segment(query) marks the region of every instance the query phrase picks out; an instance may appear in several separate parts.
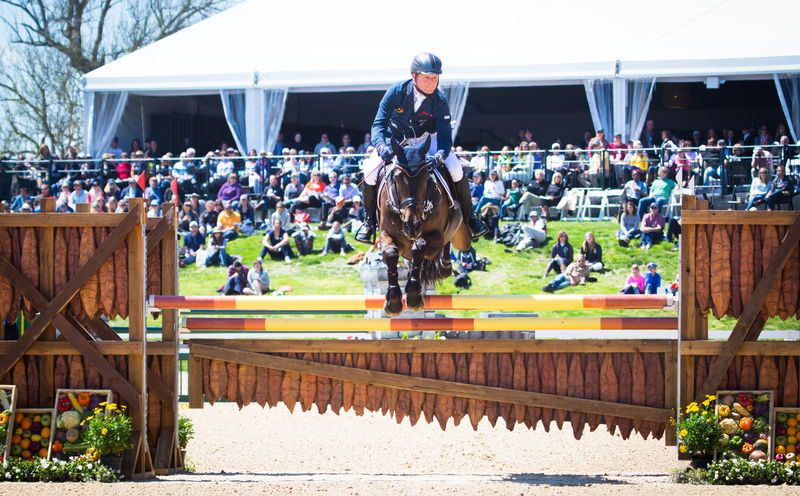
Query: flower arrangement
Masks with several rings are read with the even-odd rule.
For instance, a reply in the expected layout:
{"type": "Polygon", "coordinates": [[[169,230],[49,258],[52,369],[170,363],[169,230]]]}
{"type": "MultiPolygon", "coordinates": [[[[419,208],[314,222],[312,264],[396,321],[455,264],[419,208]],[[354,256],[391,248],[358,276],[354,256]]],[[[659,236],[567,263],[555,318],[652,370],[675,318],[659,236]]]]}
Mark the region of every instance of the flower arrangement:
{"type": "Polygon", "coordinates": [[[30,460],[18,460],[12,459],[0,465],[0,481],[19,482],[115,482],[119,480],[119,474],[100,463],[82,458],[77,457],[67,460],[48,460],[44,459],[30,460]]]}
{"type": "Polygon", "coordinates": [[[723,432],[720,442],[721,452],[727,457],[741,457],[754,461],[765,460],[769,458],[770,446],[770,420],[771,392],[727,392],[723,391],[718,393],[720,397],[716,410],[719,418],[719,425],[723,432]]]}
{"type": "Polygon", "coordinates": [[[723,433],[713,405],[716,396],[707,396],[705,401],[700,404],[693,402],[686,406],[684,413],[680,415],[676,423],[676,427],[679,439],[681,453],[687,453],[693,456],[713,456],[718,446],[723,433]]]}
{"type": "Polygon", "coordinates": [[[55,437],[52,448],[52,453],[55,458],[66,459],[73,455],[79,455],[85,452],[88,447],[85,436],[85,427],[84,420],[93,415],[93,410],[103,403],[111,402],[112,394],[110,390],[63,390],[59,389],[56,393],[55,405],[57,413],[55,429],[55,437]]]}
{"type": "Polygon", "coordinates": [[[101,456],[122,456],[132,445],[132,422],[125,412],[125,406],[120,407],[112,403],[102,403],[93,410],[93,414],[85,419],[82,423],[84,430],[84,437],[86,444],[101,456]]]}

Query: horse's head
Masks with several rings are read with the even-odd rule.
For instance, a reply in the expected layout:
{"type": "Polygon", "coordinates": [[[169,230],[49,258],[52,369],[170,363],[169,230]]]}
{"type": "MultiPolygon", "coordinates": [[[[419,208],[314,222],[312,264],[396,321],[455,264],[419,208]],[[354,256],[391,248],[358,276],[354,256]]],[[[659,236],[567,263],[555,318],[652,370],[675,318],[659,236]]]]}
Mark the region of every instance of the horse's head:
{"type": "Polygon", "coordinates": [[[417,239],[421,234],[422,223],[427,216],[428,190],[428,185],[430,174],[426,156],[431,144],[431,140],[429,136],[423,143],[403,147],[392,138],[392,146],[399,167],[393,169],[392,178],[397,205],[392,205],[398,212],[401,219],[403,233],[410,239],[417,239]]]}

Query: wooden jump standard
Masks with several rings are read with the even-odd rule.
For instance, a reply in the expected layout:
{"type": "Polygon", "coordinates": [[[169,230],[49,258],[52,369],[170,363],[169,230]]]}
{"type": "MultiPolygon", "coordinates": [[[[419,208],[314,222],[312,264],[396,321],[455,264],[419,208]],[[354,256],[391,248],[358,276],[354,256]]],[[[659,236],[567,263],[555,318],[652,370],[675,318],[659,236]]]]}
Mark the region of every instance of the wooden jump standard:
{"type": "MultiPolygon", "coordinates": [[[[591,310],[614,310],[657,309],[672,306],[673,300],[672,295],[430,295],[425,297],[425,309],[432,310],[524,311],[591,310]]],[[[149,302],[150,309],[201,310],[218,310],[289,311],[318,310],[334,311],[381,310],[384,304],[384,296],[340,295],[310,296],[151,296],[149,302]]]]}
{"type": "Polygon", "coordinates": [[[581,318],[426,318],[419,319],[385,318],[324,318],[205,318],[191,317],[186,319],[184,327],[190,331],[200,331],[221,330],[235,332],[348,332],[365,330],[394,332],[399,331],[519,331],[542,330],[677,330],[677,318],[663,317],[646,317],[624,318],[619,317],[581,318]]]}

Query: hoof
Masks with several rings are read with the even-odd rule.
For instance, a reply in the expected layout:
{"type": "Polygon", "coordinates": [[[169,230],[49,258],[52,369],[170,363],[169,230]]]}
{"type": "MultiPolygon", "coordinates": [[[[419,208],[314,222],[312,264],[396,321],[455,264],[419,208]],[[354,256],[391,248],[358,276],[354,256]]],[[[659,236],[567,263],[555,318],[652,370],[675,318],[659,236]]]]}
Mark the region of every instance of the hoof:
{"type": "Polygon", "coordinates": [[[409,279],[406,285],[406,304],[410,310],[421,310],[424,306],[424,301],[422,295],[422,288],[420,282],[414,279],[409,279]]]}
{"type": "Polygon", "coordinates": [[[453,273],[453,269],[452,262],[448,259],[442,263],[439,275],[440,278],[449,278],[453,273]]]}
{"type": "Polygon", "coordinates": [[[386,295],[386,301],[384,307],[384,312],[389,316],[396,316],[401,314],[403,310],[402,293],[398,286],[393,286],[388,288],[386,295]]]}

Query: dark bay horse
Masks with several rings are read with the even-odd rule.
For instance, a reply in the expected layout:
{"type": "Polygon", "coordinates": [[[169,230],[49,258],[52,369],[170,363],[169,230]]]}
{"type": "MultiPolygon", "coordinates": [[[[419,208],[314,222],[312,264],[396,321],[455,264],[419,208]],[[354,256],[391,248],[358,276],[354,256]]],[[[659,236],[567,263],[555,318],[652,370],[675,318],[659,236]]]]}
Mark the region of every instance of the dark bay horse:
{"type": "MultiPolygon", "coordinates": [[[[403,309],[402,293],[398,280],[398,262],[400,255],[410,262],[410,270],[405,290],[408,309],[417,310],[423,307],[423,287],[452,276],[452,266],[450,258],[450,245],[461,251],[469,250],[471,243],[469,232],[463,221],[461,209],[454,195],[450,198],[425,160],[430,144],[430,137],[424,142],[416,145],[402,147],[393,139],[392,144],[396,161],[387,165],[381,181],[386,184],[379,190],[380,240],[387,269],[388,285],[384,310],[389,315],[399,315],[403,309]]],[[[442,170],[441,177],[449,179],[447,173],[442,170]]]]}

